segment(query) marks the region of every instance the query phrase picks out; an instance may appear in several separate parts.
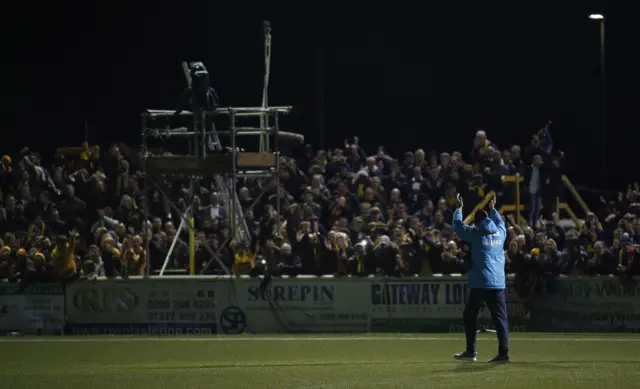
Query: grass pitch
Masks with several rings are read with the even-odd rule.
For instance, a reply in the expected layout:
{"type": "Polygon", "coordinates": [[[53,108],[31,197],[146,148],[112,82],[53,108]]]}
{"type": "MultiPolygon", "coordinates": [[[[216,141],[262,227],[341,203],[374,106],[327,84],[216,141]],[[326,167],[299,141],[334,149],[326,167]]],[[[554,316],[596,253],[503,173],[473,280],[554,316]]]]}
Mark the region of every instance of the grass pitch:
{"type": "Polygon", "coordinates": [[[463,335],[430,335],[366,334],[368,335],[266,336],[245,335],[230,337],[160,338],[138,337],[86,337],[0,338],[0,388],[77,389],[240,388],[367,388],[433,388],[514,389],[543,388],[556,389],[613,387],[619,389],[640,387],[640,337],[621,335],[511,334],[512,363],[507,365],[490,364],[485,361],[494,356],[497,345],[494,334],[480,334],[478,341],[479,362],[455,362],[451,355],[462,350],[464,345],[463,335]]]}

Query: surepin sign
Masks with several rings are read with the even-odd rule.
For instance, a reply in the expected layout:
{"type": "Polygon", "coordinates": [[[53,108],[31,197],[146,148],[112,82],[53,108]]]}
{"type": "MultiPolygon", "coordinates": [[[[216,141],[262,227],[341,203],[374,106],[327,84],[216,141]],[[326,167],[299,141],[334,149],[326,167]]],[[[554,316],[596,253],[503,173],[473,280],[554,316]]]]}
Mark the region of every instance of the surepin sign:
{"type": "Polygon", "coordinates": [[[73,300],[74,307],[80,312],[85,314],[94,313],[127,313],[132,312],[138,307],[139,301],[138,297],[134,291],[126,287],[94,287],[90,288],[84,287],[75,292],[73,300]]]}
{"type": "Polygon", "coordinates": [[[250,286],[248,289],[248,301],[271,300],[279,302],[309,303],[314,305],[329,304],[333,304],[335,294],[333,285],[323,284],[318,285],[314,284],[297,284],[291,281],[290,283],[270,286],[265,294],[258,286],[250,286]]]}

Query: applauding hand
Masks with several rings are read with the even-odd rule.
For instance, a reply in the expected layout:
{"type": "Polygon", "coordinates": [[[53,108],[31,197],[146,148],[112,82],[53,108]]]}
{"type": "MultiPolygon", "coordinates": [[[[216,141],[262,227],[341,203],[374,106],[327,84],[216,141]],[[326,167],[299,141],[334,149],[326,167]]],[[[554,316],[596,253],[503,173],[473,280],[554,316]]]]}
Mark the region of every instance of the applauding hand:
{"type": "Polygon", "coordinates": [[[496,203],[497,199],[496,200],[496,195],[494,194],[490,201],[489,201],[487,206],[489,210],[494,210],[495,208],[496,203]]]}
{"type": "Polygon", "coordinates": [[[463,200],[460,194],[458,193],[456,197],[457,201],[456,202],[456,208],[462,208],[463,206],[463,200]]]}

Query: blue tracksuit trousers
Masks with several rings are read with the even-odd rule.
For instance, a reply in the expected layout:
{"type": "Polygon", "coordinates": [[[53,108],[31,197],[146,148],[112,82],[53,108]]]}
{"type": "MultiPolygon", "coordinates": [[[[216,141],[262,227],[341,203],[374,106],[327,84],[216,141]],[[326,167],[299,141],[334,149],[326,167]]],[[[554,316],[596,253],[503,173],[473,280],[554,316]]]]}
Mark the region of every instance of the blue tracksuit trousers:
{"type": "Polygon", "coordinates": [[[470,289],[468,300],[463,313],[467,346],[467,351],[472,352],[476,352],[476,341],[477,319],[479,311],[485,303],[491,314],[499,343],[498,351],[500,355],[508,355],[508,322],[506,304],[506,297],[504,289],[475,289],[470,289]]]}

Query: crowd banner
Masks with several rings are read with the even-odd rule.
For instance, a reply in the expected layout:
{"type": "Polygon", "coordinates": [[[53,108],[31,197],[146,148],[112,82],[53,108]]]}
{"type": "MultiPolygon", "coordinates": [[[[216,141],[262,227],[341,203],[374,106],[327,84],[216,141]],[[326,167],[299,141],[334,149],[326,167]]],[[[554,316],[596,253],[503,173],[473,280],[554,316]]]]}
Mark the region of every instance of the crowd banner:
{"type": "Polygon", "coordinates": [[[151,279],[79,281],[71,284],[67,287],[65,299],[67,318],[66,333],[78,335],[107,334],[120,334],[197,335],[217,333],[217,300],[214,288],[215,281],[211,279],[180,277],[163,277],[151,279]]]}
{"type": "Polygon", "coordinates": [[[261,281],[254,279],[232,279],[217,283],[216,292],[222,302],[226,300],[221,297],[226,296],[227,307],[220,309],[219,333],[234,334],[244,332],[267,333],[305,333],[318,332],[325,333],[368,332],[370,328],[370,304],[368,294],[369,279],[349,278],[310,278],[300,277],[285,279],[273,279],[266,288],[261,287],[261,281]]]}
{"type": "Polygon", "coordinates": [[[41,334],[60,334],[64,326],[64,292],[63,287],[57,284],[43,284],[30,286],[24,290],[19,290],[19,286],[15,284],[0,284],[0,333],[41,334]]]}
{"type": "Polygon", "coordinates": [[[536,294],[533,304],[533,328],[538,331],[571,332],[640,332],[640,285],[637,280],[625,280],[615,277],[569,277],[551,280],[545,283],[543,288],[536,294]]]}

